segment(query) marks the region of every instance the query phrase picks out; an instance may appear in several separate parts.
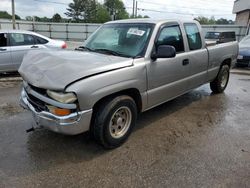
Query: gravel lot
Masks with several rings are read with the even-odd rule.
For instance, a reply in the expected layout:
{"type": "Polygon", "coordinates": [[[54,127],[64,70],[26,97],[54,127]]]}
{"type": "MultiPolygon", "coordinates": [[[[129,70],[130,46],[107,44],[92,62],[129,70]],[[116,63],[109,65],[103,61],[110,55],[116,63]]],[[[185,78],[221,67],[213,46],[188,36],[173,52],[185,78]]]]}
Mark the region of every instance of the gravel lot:
{"type": "Polygon", "coordinates": [[[20,91],[21,79],[13,76],[0,78],[0,183],[0,187],[136,187],[212,187],[232,187],[239,188],[250,187],[250,118],[249,114],[250,108],[250,71],[234,70],[228,87],[224,94],[212,95],[208,85],[203,86],[178,98],[140,115],[135,129],[129,140],[120,148],[108,151],[93,142],[87,134],[76,136],[64,136],[45,130],[40,130],[27,134],[25,130],[31,126],[32,119],[30,114],[19,107],[18,100],[20,91]]]}

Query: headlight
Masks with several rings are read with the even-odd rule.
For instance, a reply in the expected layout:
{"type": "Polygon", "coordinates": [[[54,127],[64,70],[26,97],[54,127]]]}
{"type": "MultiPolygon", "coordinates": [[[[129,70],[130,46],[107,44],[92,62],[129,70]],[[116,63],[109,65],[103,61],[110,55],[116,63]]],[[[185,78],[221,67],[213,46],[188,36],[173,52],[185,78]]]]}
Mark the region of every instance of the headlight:
{"type": "Polygon", "coordinates": [[[243,59],[243,56],[242,55],[238,55],[237,59],[243,59]]]}
{"type": "Polygon", "coordinates": [[[76,101],[77,99],[75,94],[73,93],[64,93],[56,92],[48,90],[47,91],[48,96],[49,96],[53,99],[59,102],[69,104],[67,103],[72,103],[76,101]]]}

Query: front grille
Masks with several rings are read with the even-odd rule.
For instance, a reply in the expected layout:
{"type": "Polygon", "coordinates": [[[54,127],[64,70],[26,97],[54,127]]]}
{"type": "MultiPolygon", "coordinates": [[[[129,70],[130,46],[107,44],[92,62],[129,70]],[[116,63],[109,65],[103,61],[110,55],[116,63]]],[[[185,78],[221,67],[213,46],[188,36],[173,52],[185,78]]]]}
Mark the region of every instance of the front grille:
{"type": "MultiPolygon", "coordinates": [[[[40,88],[34,86],[27,83],[24,83],[24,88],[26,92],[27,96],[27,99],[32,106],[34,107],[37,112],[45,111],[48,112],[50,111],[48,107],[46,106],[51,106],[51,105],[48,100],[42,98],[41,95],[45,97],[45,98],[49,98],[46,91],[48,90],[40,88]],[[48,102],[45,102],[46,100],[48,102]],[[44,99],[45,101],[43,101],[44,99]]],[[[57,106],[56,104],[53,105],[57,106]]]]}
{"type": "MultiPolygon", "coordinates": [[[[27,99],[32,106],[34,107],[37,112],[46,111],[48,111],[48,109],[45,102],[32,95],[28,92],[26,90],[27,95],[27,99]]],[[[30,89],[40,94],[45,96],[47,95],[46,93],[46,89],[39,88],[32,85],[28,84],[28,87],[30,87],[30,89]]]]}
{"type": "Polygon", "coordinates": [[[248,59],[237,59],[237,62],[240,63],[249,63],[250,62],[250,58],[248,59]]]}
{"type": "Polygon", "coordinates": [[[32,90],[33,90],[41,94],[46,96],[47,94],[46,93],[46,89],[39,88],[34,86],[30,84],[28,84],[32,90]]]}
{"type": "Polygon", "coordinates": [[[39,112],[44,111],[48,111],[47,106],[46,108],[46,103],[35,97],[33,95],[27,94],[28,98],[28,100],[36,110],[37,111],[39,112]]]}
{"type": "Polygon", "coordinates": [[[250,56],[243,56],[243,60],[247,60],[250,61],[250,56]]]}

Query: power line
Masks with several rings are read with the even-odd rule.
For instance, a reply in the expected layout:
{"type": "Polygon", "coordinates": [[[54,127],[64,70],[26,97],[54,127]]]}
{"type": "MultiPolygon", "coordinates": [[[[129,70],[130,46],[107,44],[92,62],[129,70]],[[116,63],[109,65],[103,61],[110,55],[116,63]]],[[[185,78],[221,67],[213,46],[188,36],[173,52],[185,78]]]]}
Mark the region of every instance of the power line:
{"type": "MultiPolygon", "coordinates": [[[[189,1],[188,0],[189,4],[195,4],[199,3],[197,4],[201,5],[203,4],[204,6],[213,4],[218,5],[225,7],[229,7],[232,8],[232,6],[227,4],[231,2],[227,1],[225,4],[225,0],[222,1],[224,2],[220,2],[219,0],[216,1],[212,0],[212,2],[207,0],[204,2],[204,0],[191,0],[191,3],[190,0],[189,1]]],[[[232,3],[234,2],[232,1],[231,1],[232,3]]]]}
{"type": "Polygon", "coordinates": [[[51,1],[37,0],[33,0],[41,3],[49,3],[56,4],[65,5],[69,5],[67,3],[63,3],[59,2],[51,1]]]}
{"type": "MultiPolygon", "coordinates": [[[[154,12],[163,13],[169,13],[181,15],[189,15],[193,16],[195,15],[199,16],[199,15],[216,16],[220,16],[233,15],[231,14],[218,14],[216,15],[212,14],[196,13],[187,13],[172,11],[157,10],[153,9],[143,8],[137,8],[137,10],[144,11],[154,12]]],[[[64,5],[68,5],[67,3],[63,3],[54,1],[38,0],[33,0],[41,3],[45,2],[43,3],[50,3],[64,5]]],[[[169,5],[161,3],[154,3],[142,0],[138,0],[139,2],[151,4],[162,5],[174,7],[176,6],[172,5],[169,5]]],[[[177,6],[175,7],[177,8],[182,8],[191,9],[208,10],[213,11],[210,9],[204,9],[193,7],[189,8],[191,7],[179,6],[181,7],[177,6]]],[[[125,8],[134,9],[133,7],[132,7],[127,7],[125,8]]]]}
{"type": "MultiPolygon", "coordinates": [[[[190,16],[198,15],[196,16],[202,15],[215,16],[219,16],[232,15],[230,14],[216,14],[218,15],[212,14],[206,14],[190,13],[184,13],[180,12],[168,11],[158,10],[143,8],[137,8],[137,10],[146,11],[154,12],[163,13],[169,13],[183,15],[192,15],[190,16]]],[[[130,9],[133,7],[125,7],[130,9]]]]}
{"type": "MultiPolygon", "coordinates": [[[[143,0],[138,0],[138,2],[145,3],[145,4],[160,5],[162,6],[163,5],[167,7],[174,7],[180,9],[198,10],[207,11],[214,11],[227,12],[229,12],[224,10],[218,9],[207,9],[195,6],[190,7],[186,6],[173,5],[169,5],[165,3],[161,3],[149,1],[143,0]]],[[[202,0],[202,2],[199,2],[199,5],[204,3],[206,4],[202,6],[207,6],[208,4],[202,0]]],[[[223,5],[220,6],[226,7],[224,2],[223,5]]],[[[226,6],[229,8],[230,7],[232,10],[232,6],[226,6]]],[[[217,1],[216,3],[212,2],[215,4],[218,4],[218,0],[217,1]]],[[[189,0],[189,4],[194,4],[195,2],[194,3],[190,3],[190,2],[189,0]]],[[[230,15],[232,15],[231,13],[230,11],[230,15]]],[[[177,1],[179,0],[174,0],[177,1]]],[[[200,1],[201,1],[201,0],[197,0],[200,1]]],[[[231,2],[233,3],[232,0],[231,2]]]]}
{"type": "MultiPolygon", "coordinates": [[[[161,3],[156,3],[140,0],[137,1],[143,3],[148,4],[159,5],[163,5],[167,7],[173,7],[187,9],[191,9],[202,10],[209,11],[213,11],[216,9],[211,10],[212,9],[207,9],[196,7],[181,6],[169,5],[161,3]]],[[[220,11],[222,10],[217,9],[219,11],[220,11]]],[[[223,11],[224,12],[229,12],[227,11],[223,11]]]]}

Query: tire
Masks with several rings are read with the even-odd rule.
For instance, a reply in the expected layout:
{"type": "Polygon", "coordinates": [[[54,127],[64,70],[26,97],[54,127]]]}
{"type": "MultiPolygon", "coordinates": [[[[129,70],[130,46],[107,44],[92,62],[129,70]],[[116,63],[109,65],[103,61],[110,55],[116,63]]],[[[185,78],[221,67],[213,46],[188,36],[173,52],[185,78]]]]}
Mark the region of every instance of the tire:
{"type": "Polygon", "coordinates": [[[223,65],[220,70],[216,78],[215,79],[215,80],[210,83],[210,87],[214,94],[215,93],[220,93],[224,92],[224,91],[226,88],[227,87],[230,75],[230,69],[228,65],[223,65]]]}
{"type": "Polygon", "coordinates": [[[134,101],[131,97],[123,95],[125,96],[120,96],[107,100],[99,105],[99,109],[95,112],[92,123],[91,131],[93,135],[95,140],[107,149],[112,149],[121,146],[127,139],[131,133],[135,124],[137,117],[137,107],[134,101]]]}

